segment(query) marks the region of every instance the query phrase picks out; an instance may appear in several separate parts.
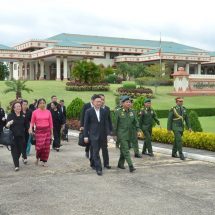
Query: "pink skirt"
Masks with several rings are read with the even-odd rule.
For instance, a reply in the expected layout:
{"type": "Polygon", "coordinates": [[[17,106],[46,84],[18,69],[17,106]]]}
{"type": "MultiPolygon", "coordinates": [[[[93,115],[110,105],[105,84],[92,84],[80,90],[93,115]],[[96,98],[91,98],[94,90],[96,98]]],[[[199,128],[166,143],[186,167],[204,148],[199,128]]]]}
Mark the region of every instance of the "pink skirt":
{"type": "Polygon", "coordinates": [[[42,161],[47,162],[50,153],[51,135],[51,131],[50,127],[37,127],[35,132],[36,144],[35,149],[36,147],[36,158],[41,160],[42,161]]]}

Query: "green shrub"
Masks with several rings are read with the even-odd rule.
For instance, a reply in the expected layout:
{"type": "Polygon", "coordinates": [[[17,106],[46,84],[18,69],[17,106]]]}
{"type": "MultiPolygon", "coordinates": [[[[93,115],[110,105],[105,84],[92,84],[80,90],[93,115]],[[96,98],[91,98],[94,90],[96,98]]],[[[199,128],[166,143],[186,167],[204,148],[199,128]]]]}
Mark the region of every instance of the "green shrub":
{"type": "Polygon", "coordinates": [[[136,89],[136,84],[134,83],[124,83],[123,86],[124,89],[136,89]]]}
{"type": "Polygon", "coordinates": [[[108,83],[117,84],[115,83],[120,84],[121,84],[123,80],[123,79],[114,74],[112,74],[108,75],[105,79],[105,81],[108,83]]]}
{"type": "Polygon", "coordinates": [[[173,79],[169,79],[165,78],[160,79],[153,77],[142,77],[140,78],[136,78],[135,81],[137,85],[144,86],[156,86],[154,85],[163,86],[172,86],[173,84],[173,79]]]}
{"type": "Polygon", "coordinates": [[[141,109],[142,109],[144,105],[144,101],[146,97],[145,96],[141,96],[139,97],[134,101],[133,106],[133,110],[134,108],[137,112],[138,113],[139,113],[141,109]]]}
{"type": "MultiPolygon", "coordinates": [[[[197,113],[198,117],[214,116],[215,116],[215,108],[198,108],[194,109],[188,109],[188,113],[192,111],[195,111],[197,113]]],[[[167,118],[168,116],[169,110],[156,110],[156,111],[158,118],[167,118]]]]}
{"type": "MultiPolygon", "coordinates": [[[[211,151],[215,151],[215,135],[214,133],[198,132],[194,132],[184,131],[183,138],[183,146],[199,149],[203,149],[211,151]]],[[[155,142],[157,142],[169,144],[173,144],[174,140],[174,136],[172,132],[168,132],[167,129],[153,128],[152,136],[152,140],[155,142]]]]}
{"type": "Polygon", "coordinates": [[[91,86],[89,85],[85,85],[79,86],[76,85],[72,86],[66,86],[66,91],[109,91],[109,85],[95,85],[91,86]]]}
{"type": "Polygon", "coordinates": [[[203,131],[200,121],[199,121],[197,113],[194,111],[190,111],[189,116],[190,123],[191,127],[194,132],[201,132],[203,131]]]}
{"type": "Polygon", "coordinates": [[[67,108],[67,119],[80,119],[81,111],[84,104],[84,103],[80,98],[76,98],[73,100],[72,101],[67,108]]]}

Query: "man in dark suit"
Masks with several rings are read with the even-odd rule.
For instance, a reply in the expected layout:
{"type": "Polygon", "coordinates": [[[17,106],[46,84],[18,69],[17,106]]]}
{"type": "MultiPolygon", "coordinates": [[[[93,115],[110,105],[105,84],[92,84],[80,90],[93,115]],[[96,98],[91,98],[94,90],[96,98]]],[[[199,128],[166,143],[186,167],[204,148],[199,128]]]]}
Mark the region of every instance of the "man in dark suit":
{"type": "MultiPolygon", "coordinates": [[[[84,104],[84,105],[81,112],[80,125],[80,131],[83,131],[84,129],[84,122],[86,110],[87,110],[93,107],[93,105],[92,101],[93,95],[91,98],[91,102],[84,104]]],[[[85,153],[86,157],[90,159],[91,165],[93,168],[92,153],[91,151],[90,153],[90,143],[89,141],[85,148],[85,153]]]]}
{"type": "MultiPolygon", "coordinates": [[[[110,133],[111,135],[113,131],[113,127],[111,118],[111,114],[110,109],[109,107],[105,105],[105,98],[104,94],[99,94],[100,98],[101,96],[102,105],[101,107],[107,112],[108,118],[108,124],[110,133]]],[[[110,166],[109,165],[109,161],[108,148],[107,150],[108,146],[107,139],[106,139],[103,145],[102,150],[103,159],[104,163],[104,167],[105,167],[109,169],[112,167],[110,166]]]]}
{"type": "Polygon", "coordinates": [[[107,140],[107,136],[110,134],[108,122],[108,116],[106,111],[102,108],[101,107],[102,103],[101,98],[99,95],[95,95],[94,97],[93,95],[93,103],[94,107],[91,108],[86,111],[84,122],[84,139],[85,143],[91,142],[91,146],[93,149],[93,159],[96,171],[98,175],[102,175],[102,169],[101,160],[99,154],[100,148],[102,148],[107,140]]]}
{"type": "MultiPolygon", "coordinates": [[[[47,103],[47,109],[50,110],[51,110],[51,103],[53,102],[57,102],[58,98],[57,100],[57,96],[53,95],[52,97],[51,95],[51,101],[48,105],[47,103]]],[[[60,109],[60,104],[58,104],[57,108],[60,109]]]]}
{"type": "Polygon", "coordinates": [[[5,113],[3,108],[1,108],[1,102],[0,104],[0,134],[3,130],[3,128],[6,124],[6,118],[5,113]]]}
{"type": "Polygon", "coordinates": [[[62,113],[64,117],[65,120],[66,118],[66,108],[64,104],[64,100],[60,100],[60,104],[59,102],[60,106],[60,108],[62,113]]]}

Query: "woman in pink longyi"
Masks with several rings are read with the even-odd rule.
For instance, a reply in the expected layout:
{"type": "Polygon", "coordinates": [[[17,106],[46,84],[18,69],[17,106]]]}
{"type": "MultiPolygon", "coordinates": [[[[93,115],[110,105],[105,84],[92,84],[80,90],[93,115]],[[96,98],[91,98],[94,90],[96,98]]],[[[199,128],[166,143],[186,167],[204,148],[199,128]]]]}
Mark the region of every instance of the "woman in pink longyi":
{"type": "Polygon", "coordinates": [[[29,133],[32,133],[32,129],[35,125],[36,127],[35,133],[36,143],[36,165],[38,165],[39,160],[41,161],[43,166],[46,166],[46,163],[48,159],[50,151],[50,146],[53,133],[53,125],[51,113],[50,111],[46,109],[46,103],[45,99],[39,99],[38,102],[38,109],[35,110],[32,114],[31,122],[30,124],[29,133]]]}

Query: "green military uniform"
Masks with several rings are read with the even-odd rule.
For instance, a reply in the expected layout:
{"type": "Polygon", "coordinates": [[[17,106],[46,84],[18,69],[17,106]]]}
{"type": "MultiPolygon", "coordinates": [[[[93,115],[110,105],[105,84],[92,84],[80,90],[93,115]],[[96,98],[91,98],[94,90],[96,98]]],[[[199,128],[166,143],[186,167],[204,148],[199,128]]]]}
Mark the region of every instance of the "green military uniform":
{"type": "Polygon", "coordinates": [[[136,133],[138,129],[139,131],[139,125],[137,117],[134,111],[130,109],[126,111],[125,109],[121,108],[117,110],[115,114],[116,120],[116,130],[117,140],[119,141],[120,149],[120,157],[118,163],[118,167],[123,168],[125,160],[126,160],[129,166],[129,167],[133,167],[133,163],[132,163],[129,150],[131,146],[132,138],[132,133],[134,126],[136,129],[136,133]]]}
{"type": "MultiPolygon", "coordinates": [[[[159,126],[160,124],[160,123],[154,110],[150,107],[148,108],[144,107],[141,112],[140,121],[140,127],[142,130],[144,134],[144,143],[142,151],[142,154],[147,154],[147,149],[149,154],[149,155],[153,156],[152,143],[151,144],[152,129],[154,120],[159,126]]],[[[149,100],[148,102],[150,102],[149,100]]]]}
{"type": "Polygon", "coordinates": [[[184,157],[182,151],[182,137],[184,129],[184,121],[189,129],[191,128],[190,125],[190,124],[187,111],[185,107],[183,106],[176,105],[176,106],[171,108],[169,112],[168,119],[167,128],[168,130],[172,130],[174,134],[174,143],[172,151],[172,155],[173,157],[177,157],[177,151],[179,152],[180,158],[184,159],[184,157]]]}

